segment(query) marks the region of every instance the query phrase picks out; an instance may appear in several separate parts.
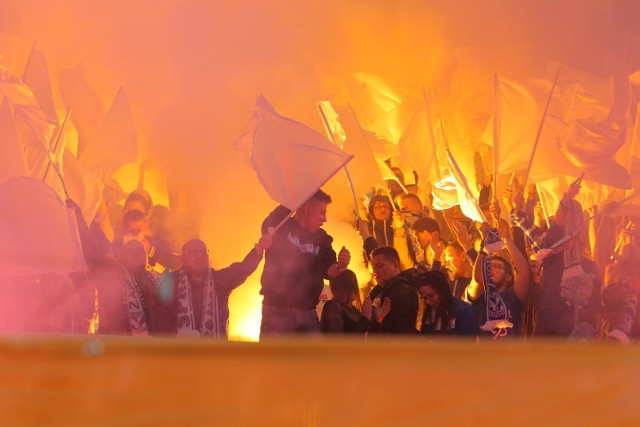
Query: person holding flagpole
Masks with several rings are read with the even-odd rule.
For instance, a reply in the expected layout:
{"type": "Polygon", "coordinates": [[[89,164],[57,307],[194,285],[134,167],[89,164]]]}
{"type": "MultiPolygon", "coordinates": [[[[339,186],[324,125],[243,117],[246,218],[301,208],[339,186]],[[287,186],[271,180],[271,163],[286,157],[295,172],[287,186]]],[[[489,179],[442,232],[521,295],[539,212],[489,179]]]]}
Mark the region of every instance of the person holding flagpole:
{"type": "Polygon", "coordinates": [[[350,259],[350,252],[343,247],[337,256],[331,245],[333,240],[321,227],[327,219],[327,207],[331,200],[320,188],[355,156],[345,152],[319,133],[303,124],[278,114],[264,97],[259,96],[253,116],[234,143],[237,150],[243,153],[270,197],[280,205],[267,217],[262,226],[263,235],[273,233],[273,244],[266,252],[260,292],[264,297],[262,314],[261,337],[297,333],[320,333],[320,323],[315,309],[324,285],[324,279],[335,278],[347,269],[350,259]]]}
{"type": "Polygon", "coordinates": [[[321,227],[326,221],[327,207],[332,198],[319,189],[292,217],[289,209],[280,205],[263,222],[262,229],[263,235],[282,223],[273,237],[273,242],[270,248],[265,251],[265,262],[261,281],[262,287],[260,293],[264,296],[260,337],[301,333],[320,333],[321,329],[316,309],[324,284],[324,279],[332,279],[343,273],[348,267],[350,260],[350,252],[343,246],[337,256],[332,246],[333,238],[321,227]]]}

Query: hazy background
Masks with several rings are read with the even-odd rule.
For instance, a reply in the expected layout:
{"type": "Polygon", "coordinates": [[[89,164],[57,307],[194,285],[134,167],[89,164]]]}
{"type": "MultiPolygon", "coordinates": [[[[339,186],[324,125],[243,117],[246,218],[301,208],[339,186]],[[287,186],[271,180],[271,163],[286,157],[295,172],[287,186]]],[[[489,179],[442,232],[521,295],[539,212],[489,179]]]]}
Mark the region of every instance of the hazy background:
{"type": "MultiPolygon", "coordinates": [[[[108,107],[120,86],[125,88],[133,106],[143,158],[150,155],[156,200],[163,201],[162,187],[178,188],[199,220],[202,237],[211,248],[213,266],[222,267],[242,258],[257,239],[262,218],[274,207],[252,172],[232,150],[232,143],[251,114],[255,99],[262,92],[279,112],[322,131],[313,102],[326,97],[340,98],[344,80],[352,72],[365,72],[414,86],[418,91],[434,89],[443,101],[451,90],[490,84],[494,71],[513,77],[544,77],[549,59],[601,75],[609,51],[621,56],[625,43],[625,31],[637,31],[640,23],[640,1],[573,0],[569,1],[470,0],[442,1],[255,1],[114,1],[80,0],[46,1],[1,1],[0,6],[0,31],[20,36],[30,45],[34,42],[46,54],[53,80],[59,70],[83,63],[87,79],[108,107]],[[461,52],[475,59],[474,67],[455,66],[461,52]],[[454,71],[465,77],[461,86],[448,87],[454,71]]],[[[232,296],[232,336],[256,337],[260,305],[257,274],[232,296]]],[[[337,237],[336,246],[346,243],[353,251],[359,251],[359,237],[347,226],[334,222],[326,227],[337,237]]],[[[335,179],[346,189],[345,179],[340,173],[335,179]]],[[[127,181],[133,187],[136,178],[133,173],[127,181]]]]}

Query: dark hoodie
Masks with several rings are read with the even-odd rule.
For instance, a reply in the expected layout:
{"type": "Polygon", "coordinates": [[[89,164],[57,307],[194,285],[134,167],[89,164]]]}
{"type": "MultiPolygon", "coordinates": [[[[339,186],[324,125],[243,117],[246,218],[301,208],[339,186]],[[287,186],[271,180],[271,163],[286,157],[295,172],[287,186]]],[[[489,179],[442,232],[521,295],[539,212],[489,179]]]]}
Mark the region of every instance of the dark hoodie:
{"type": "Polygon", "coordinates": [[[392,207],[391,202],[387,196],[377,195],[372,197],[368,205],[369,227],[371,234],[377,242],[379,246],[393,246],[394,238],[394,232],[392,226],[393,221],[390,217],[388,220],[377,221],[374,216],[373,209],[374,204],[379,202],[386,203],[391,209],[392,207]]]}

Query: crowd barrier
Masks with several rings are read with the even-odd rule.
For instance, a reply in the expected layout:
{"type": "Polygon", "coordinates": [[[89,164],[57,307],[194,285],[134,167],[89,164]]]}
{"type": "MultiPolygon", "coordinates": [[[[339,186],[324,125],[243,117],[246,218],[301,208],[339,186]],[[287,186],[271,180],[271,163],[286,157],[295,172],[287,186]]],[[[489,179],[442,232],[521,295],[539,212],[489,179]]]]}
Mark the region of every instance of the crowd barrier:
{"type": "Polygon", "coordinates": [[[138,339],[126,337],[20,336],[0,338],[0,425],[9,426],[285,426],[550,425],[640,425],[640,347],[608,344],[569,344],[562,342],[507,343],[440,341],[401,338],[375,339],[299,337],[252,343],[167,339],[138,339]]]}

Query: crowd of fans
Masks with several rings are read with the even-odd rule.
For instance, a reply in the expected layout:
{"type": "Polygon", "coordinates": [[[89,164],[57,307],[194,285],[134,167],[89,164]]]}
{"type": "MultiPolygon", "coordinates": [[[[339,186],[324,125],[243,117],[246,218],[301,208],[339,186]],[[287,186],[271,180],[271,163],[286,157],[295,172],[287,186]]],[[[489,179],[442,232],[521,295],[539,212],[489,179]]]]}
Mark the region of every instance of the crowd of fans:
{"type": "MultiPolygon", "coordinates": [[[[527,190],[507,188],[501,194],[502,204],[491,198],[491,178],[479,185],[487,223],[477,223],[465,217],[458,208],[435,212],[417,194],[417,184],[408,189],[394,185],[367,198],[367,219],[358,219],[357,229],[363,240],[363,266],[341,253],[333,273],[319,273],[329,282],[332,298],[320,303],[319,329],[324,333],[375,334],[411,334],[429,336],[458,336],[475,339],[528,339],[539,336],[578,340],[615,340],[627,343],[638,336],[638,290],[640,286],[640,216],[616,216],[606,212],[585,211],[575,199],[582,181],[578,178],[563,196],[557,212],[545,219],[534,185],[527,190]],[[352,269],[366,268],[373,272],[370,283],[359,283],[352,269]]],[[[198,336],[227,337],[229,294],[257,268],[265,251],[269,251],[275,231],[267,231],[242,261],[220,270],[211,268],[206,243],[192,238],[179,247],[167,220],[171,214],[165,206],[154,206],[147,192],[136,190],[115,210],[103,206],[90,224],[86,224],[77,205],[69,199],[68,206],[76,210],[88,273],[73,275],[59,286],[70,299],[47,300],[44,292],[29,297],[34,305],[49,305],[48,315],[23,327],[23,331],[116,334],[140,336],[198,336]]],[[[33,289],[43,278],[11,280],[6,287],[8,298],[21,299],[21,289],[33,289]]],[[[273,307],[281,308],[277,294],[267,292],[268,306],[263,307],[263,317],[273,307]]],[[[285,279],[291,282],[287,292],[294,292],[296,276],[285,279]]],[[[336,262],[331,247],[327,266],[336,262]]],[[[4,329],[12,322],[4,319],[4,329]]]]}

